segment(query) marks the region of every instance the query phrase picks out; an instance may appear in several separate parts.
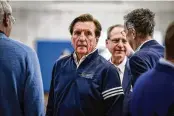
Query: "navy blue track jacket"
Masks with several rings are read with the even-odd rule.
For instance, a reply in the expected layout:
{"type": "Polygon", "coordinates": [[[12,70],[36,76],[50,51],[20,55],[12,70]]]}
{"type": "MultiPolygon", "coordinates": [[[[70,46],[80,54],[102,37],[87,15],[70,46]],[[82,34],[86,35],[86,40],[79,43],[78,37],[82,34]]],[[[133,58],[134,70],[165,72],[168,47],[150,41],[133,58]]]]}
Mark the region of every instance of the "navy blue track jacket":
{"type": "Polygon", "coordinates": [[[61,59],[56,62],[53,69],[51,86],[50,90],[48,103],[47,110],[47,116],[122,116],[122,108],[124,96],[123,94],[123,90],[121,86],[119,75],[116,68],[110,63],[98,54],[98,49],[95,52],[87,56],[87,58],[82,62],[78,68],[77,67],[74,61],[73,54],[70,55],[61,59]]]}

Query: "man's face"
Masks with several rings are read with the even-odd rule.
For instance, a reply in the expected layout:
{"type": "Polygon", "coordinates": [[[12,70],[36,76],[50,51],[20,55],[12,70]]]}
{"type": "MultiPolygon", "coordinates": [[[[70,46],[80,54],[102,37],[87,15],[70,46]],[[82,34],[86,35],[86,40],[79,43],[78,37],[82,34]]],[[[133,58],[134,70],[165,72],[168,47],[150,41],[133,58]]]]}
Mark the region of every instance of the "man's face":
{"type": "Polygon", "coordinates": [[[89,22],[78,22],[74,25],[73,29],[72,38],[72,43],[76,53],[78,54],[76,55],[81,55],[83,56],[88,54],[94,50],[97,44],[97,42],[98,38],[95,35],[95,30],[96,28],[93,22],[87,21],[89,22]]]}
{"type": "Polygon", "coordinates": [[[126,55],[126,46],[124,45],[128,44],[127,41],[126,37],[126,33],[124,32],[124,28],[122,27],[115,27],[115,29],[114,27],[110,33],[110,37],[107,41],[106,39],[106,46],[112,55],[112,57],[116,58],[121,59],[123,60],[126,55]]]}

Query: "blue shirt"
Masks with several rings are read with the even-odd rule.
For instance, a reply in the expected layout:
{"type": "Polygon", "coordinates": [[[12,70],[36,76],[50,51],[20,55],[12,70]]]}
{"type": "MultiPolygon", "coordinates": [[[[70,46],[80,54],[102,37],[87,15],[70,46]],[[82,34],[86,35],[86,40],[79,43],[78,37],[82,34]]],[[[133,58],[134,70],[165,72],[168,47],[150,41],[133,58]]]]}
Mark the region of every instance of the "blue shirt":
{"type": "Polygon", "coordinates": [[[43,88],[41,76],[40,69],[38,61],[36,54],[33,50],[21,43],[10,39],[2,33],[0,33],[0,115],[3,116],[44,116],[44,101],[43,88]]]}

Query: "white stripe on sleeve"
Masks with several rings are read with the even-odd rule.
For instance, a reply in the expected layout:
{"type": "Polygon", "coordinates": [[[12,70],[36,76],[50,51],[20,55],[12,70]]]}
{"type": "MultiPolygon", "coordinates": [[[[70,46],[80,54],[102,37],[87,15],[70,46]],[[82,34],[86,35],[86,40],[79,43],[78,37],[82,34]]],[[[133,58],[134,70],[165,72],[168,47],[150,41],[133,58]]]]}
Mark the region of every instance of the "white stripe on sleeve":
{"type": "Polygon", "coordinates": [[[106,100],[108,98],[118,95],[124,94],[124,92],[120,92],[118,93],[112,94],[105,97],[104,96],[104,100],[106,100]]]}
{"type": "Polygon", "coordinates": [[[104,100],[111,97],[118,95],[124,94],[122,87],[114,87],[116,88],[112,88],[107,90],[103,92],[102,91],[103,98],[104,100]]]}
{"type": "Polygon", "coordinates": [[[122,87],[114,87],[116,88],[112,88],[107,90],[101,93],[104,94],[111,91],[119,89],[122,89],[122,87]]]}

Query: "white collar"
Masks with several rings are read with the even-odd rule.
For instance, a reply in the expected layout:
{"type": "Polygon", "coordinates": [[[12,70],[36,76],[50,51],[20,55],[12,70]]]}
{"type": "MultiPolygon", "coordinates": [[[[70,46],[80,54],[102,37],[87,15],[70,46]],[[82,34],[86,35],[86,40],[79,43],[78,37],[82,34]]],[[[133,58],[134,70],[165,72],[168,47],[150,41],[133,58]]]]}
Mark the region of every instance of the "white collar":
{"type": "Polygon", "coordinates": [[[135,52],[139,51],[144,44],[148,42],[154,40],[152,39],[148,40],[147,40],[142,43],[135,51],[135,52]]]}
{"type": "Polygon", "coordinates": [[[78,63],[76,52],[75,54],[75,52],[73,53],[73,57],[77,67],[78,68],[81,63],[86,59],[86,57],[95,52],[97,50],[96,47],[93,51],[88,54],[83,56],[78,63]]]}
{"type": "MultiPolygon", "coordinates": [[[[119,68],[122,73],[124,73],[125,66],[127,61],[127,57],[126,55],[124,59],[119,65],[115,65],[114,63],[115,66],[119,68]]],[[[113,63],[112,62],[110,57],[110,61],[113,65],[113,63]]]]}
{"type": "Polygon", "coordinates": [[[117,66],[121,71],[123,73],[124,73],[124,69],[127,61],[127,57],[125,56],[124,60],[121,62],[122,63],[117,66]]]}

